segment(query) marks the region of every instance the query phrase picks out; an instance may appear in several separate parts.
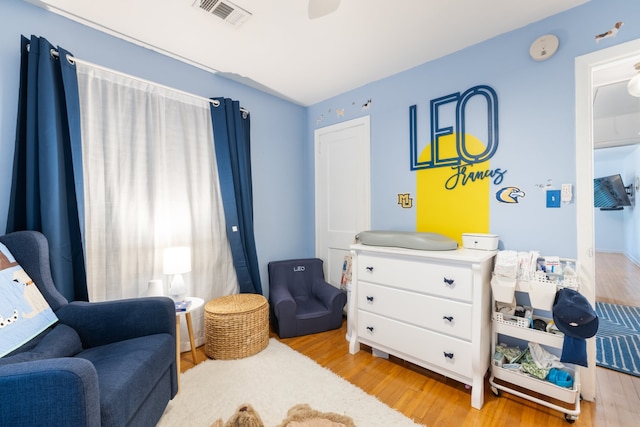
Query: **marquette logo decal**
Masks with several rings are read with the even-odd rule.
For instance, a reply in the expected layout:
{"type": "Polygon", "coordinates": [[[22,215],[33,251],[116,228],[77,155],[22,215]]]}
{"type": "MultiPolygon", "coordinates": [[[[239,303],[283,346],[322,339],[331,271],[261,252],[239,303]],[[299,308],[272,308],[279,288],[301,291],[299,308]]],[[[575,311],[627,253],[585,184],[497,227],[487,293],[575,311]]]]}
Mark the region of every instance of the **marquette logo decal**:
{"type": "Polygon", "coordinates": [[[506,187],[499,190],[496,194],[496,198],[499,202],[508,203],[519,203],[519,198],[525,197],[525,193],[517,187],[506,187]]]}
{"type": "Polygon", "coordinates": [[[398,205],[399,205],[403,208],[411,208],[413,205],[413,198],[410,197],[410,193],[399,193],[398,196],[398,205]]]}
{"type": "Polygon", "coordinates": [[[449,167],[454,171],[446,181],[445,187],[450,190],[473,181],[491,179],[496,186],[501,183],[506,171],[500,168],[484,170],[471,170],[473,166],[487,161],[494,155],[499,145],[498,124],[498,100],[496,92],[490,86],[480,85],[471,88],[461,94],[459,92],[431,100],[430,105],[430,135],[429,144],[424,147],[418,147],[417,122],[417,105],[410,106],[410,161],[411,170],[431,169],[449,167]],[[469,131],[470,115],[473,119],[473,130],[486,135],[481,144],[476,143],[477,139],[470,136],[477,133],[469,131]]]}

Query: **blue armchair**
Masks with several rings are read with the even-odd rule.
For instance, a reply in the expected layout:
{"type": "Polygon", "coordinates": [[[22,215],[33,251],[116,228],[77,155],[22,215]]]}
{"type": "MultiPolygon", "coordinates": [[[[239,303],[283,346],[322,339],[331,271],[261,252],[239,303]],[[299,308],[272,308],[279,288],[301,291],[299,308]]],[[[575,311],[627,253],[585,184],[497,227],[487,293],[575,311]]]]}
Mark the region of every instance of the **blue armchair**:
{"type": "Polygon", "coordinates": [[[270,306],[272,310],[272,317],[275,329],[280,338],[286,338],[316,333],[341,327],[343,318],[343,309],[346,303],[346,293],[328,283],[324,280],[323,263],[322,259],[298,259],[270,262],[268,265],[270,306]]]}
{"type": "Polygon", "coordinates": [[[175,308],[172,300],[162,297],[133,299],[99,303],[69,302],[57,291],[51,278],[48,242],[41,233],[30,231],[21,231],[5,235],[0,238],[34,282],[59,319],[55,325],[18,349],[0,359],[0,426],[155,426],[167,404],[177,394],[177,382],[175,336],[175,308]]]}

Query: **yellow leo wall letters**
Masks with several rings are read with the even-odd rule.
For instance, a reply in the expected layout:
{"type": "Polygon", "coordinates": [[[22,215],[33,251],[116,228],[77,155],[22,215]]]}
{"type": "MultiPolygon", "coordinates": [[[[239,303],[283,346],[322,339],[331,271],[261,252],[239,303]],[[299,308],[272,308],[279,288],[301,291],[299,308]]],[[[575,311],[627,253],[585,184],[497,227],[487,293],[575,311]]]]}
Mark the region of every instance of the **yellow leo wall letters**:
{"type": "Polygon", "coordinates": [[[494,90],[487,86],[476,86],[461,94],[457,93],[445,96],[431,101],[430,119],[431,123],[431,139],[419,153],[417,143],[416,106],[410,107],[411,135],[411,169],[416,171],[416,230],[441,233],[461,243],[461,235],[466,232],[483,233],[489,232],[490,204],[490,183],[498,184],[502,182],[506,170],[490,168],[490,159],[496,152],[498,145],[498,111],[497,96],[494,90]],[[467,114],[474,113],[479,114],[486,110],[486,120],[480,128],[482,133],[487,135],[486,142],[481,141],[477,136],[467,132],[467,114]]]}

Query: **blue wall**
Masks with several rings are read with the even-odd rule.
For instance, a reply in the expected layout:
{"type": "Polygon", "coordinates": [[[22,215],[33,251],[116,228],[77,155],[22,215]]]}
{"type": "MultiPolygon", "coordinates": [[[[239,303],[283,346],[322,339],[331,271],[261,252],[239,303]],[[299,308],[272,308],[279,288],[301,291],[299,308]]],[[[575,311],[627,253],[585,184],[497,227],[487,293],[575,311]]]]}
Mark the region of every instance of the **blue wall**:
{"type": "Polygon", "coordinates": [[[303,177],[309,166],[305,161],[305,109],[299,106],[186,64],[79,24],[19,0],[2,0],[0,9],[0,234],[5,231],[11,182],[19,79],[20,49],[20,34],[46,37],[52,44],[62,46],[81,59],[205,97],[223,96],[239,100],[251,112],[252,150],[256,236],[263,288],[268,289],[266,266],[270,260],[311,255],[308,244],[301,236],[309,235],[313,225],[306,212],[306,200],[302,202],[292,195],[304,194],[303,177]]]}
{"type": "Polygon", "coordinates": [[[545,208],[545,192],[541,187],[550,182],[557,189],[564,183],[576,184],[575,137],[575,94],[574,59],[578,56],[640,37],[640,2],[636,0],[593,0],[586,4],[401,73],[364,86],[311,106],[307,112],[309,146],[311,151],[314,129],[369,114],[371,118],[372,229],[416,229],[415,209],[408,211],[397,205],[397,193],[416,192],[416,176],[409,169],[409,107],[414,104],[418,106],[419,139],[429,135],[429,100],[457,92],[462,92],[476,85],[489,85],[496,90],[499,101],[499,147],[490,165],[508,170],[502,186],[491,185],[490,232],[501,236],[501,248],[519,250],[538,250],[542,253],[576,257],[576,207],[574,202],[557,209],[545,208]],[[540,63],[529,58],[529,46],[537,37],[550,33],[556,35],[560,41],[559,51],[550,59],[540,63]],[[526,195],[518,204],[498,203],[492,195],[504,185],[513,185],[525,191],[526,195]],[[607,38],[595,43],[595,35],[609,30],[618,20],[625,23],[615,38],[607,38]],[[372,102],[369,110],[363,111],[361,105],[370,98],[372,102]],[[337,111],[343,109],[345,113],[338,116],[337,111]]]}
{"type": "MultiPolygon", "coordinates": [[[[599,208],[594,210],[595,247],[596,251],[611,252],[616,252],[621,253],[625,252],[625,218],[629,212],[630,208],[626,207],[621,211],[601,211],[599,208]]],[[[614,153],[615,148],[606,148],[596,151],[594,157],[594,178],[618,174],[622,174],[623,184],[628,185],[631,183],[625,177],[625,173],[626,155],[612,155],[609,157],[600,159],[604,153],[614,153]]]]}
{"type": "Polygon", "coordinates": [[[492,86],[498,94],[500,112],[500,146],[491,164],[508,170],[503,184],[518,186],[527,193],[518,205],[499,204],[493,197],[490,206],[491,232],[501,235],[501,247],[518,250],[536,249],[544,253],[572,257],[576,254],[575,203],[556,209],[545,209],[545,193],[538,185],[575,183],[575,100],[574,57],[640,37],[640,2],[636,0],[597,0],[439,59],[304,108],[81,25],[19,0],[3,0],[0,4],[0,184],[0,232],[4,231],[8,206],[14,140],[18,86],[20,35],[36,34],[64,47],[82,59],[203,96],[225,96],[240,100],[251,112],[256,235],[264,288],[267,284],[266,265],[270,260],[314,255],[313,132],[317,128],[369,114],[371,119],[372,227],[380,229],[415,229],[415,209],[406,210],[397,206],[397,193],[416,193],[416,176],[409,169],[409,107],[417,104],[421,136],[428,135],[429,100],[481,84],[492,86]],[[549,32],[559,36],[560,47],[556,55],[546,62],[534,62],[528,55],[529,45],[538,37],[549,32]],[[594,42],[594,36],[611,28],[617,20],[625,23],[616,37],[594,42]],[[369,98],[372,102],[367,112],[361,107],[369,98]],[[338,116],[338,109],[344,109],[344,115],[338,116]]]}
{"type": "MultiPolygon", "coordinates": [[[[624,254],[640,266],[640,207],[638,194],[635,195],[632,207],[626,207],[620,211],[602,211],[596,208],[594,217],[595,229],[595,251],[615,252],[624,254]]],[[[597,150],[594,156],[594,177],[599,177],[620,174],[625,186],[635,186],[640,173],[640,146],[626,147],[608,148],[597,150]]]]}
{"type": "Polygon", "coordinates": [[[629,209],[625,208],[625,230],[624,228],[625,244],[624,253],[637,264],[640,265],[640,193],[638,190],[638,186],[640,178],[640,147],[638,147],[625,160],[623,177],[625,185],[634,185],[634,207],[629,209]]]}

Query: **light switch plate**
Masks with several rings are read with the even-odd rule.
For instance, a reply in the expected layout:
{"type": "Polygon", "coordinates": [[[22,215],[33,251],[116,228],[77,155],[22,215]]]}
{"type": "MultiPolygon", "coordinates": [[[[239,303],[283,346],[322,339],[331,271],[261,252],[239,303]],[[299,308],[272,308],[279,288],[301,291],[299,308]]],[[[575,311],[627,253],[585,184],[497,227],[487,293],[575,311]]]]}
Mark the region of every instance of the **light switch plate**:
{"type": "Polygon", "coordinates": [[[559,208],[561,205],[561,191],[559,190],[547,190],[546,195],[547,193],[546,207],[549,208],[559,208]]]}
{"type": "Polygon", "coordinates": [[[561,189],[561,201],[565,203],[570,203],[572,199],[572,184],[562,184],[561,189]]]}

